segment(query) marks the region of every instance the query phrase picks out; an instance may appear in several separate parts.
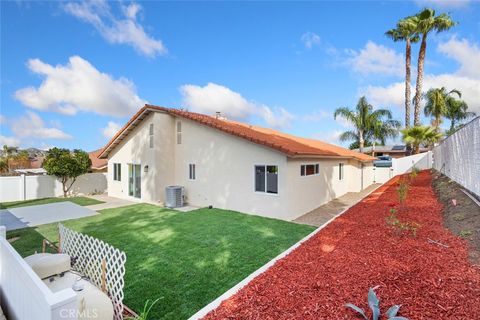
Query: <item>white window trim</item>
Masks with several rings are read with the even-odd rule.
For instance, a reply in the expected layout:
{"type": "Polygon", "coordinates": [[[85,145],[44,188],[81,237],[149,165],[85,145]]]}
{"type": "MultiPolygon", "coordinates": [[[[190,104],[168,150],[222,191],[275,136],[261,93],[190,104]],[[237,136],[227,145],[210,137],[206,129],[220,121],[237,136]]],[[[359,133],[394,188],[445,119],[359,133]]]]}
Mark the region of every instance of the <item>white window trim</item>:
{"type": "MultiPolygon", "coordinates": [[[[271,196],[275,196],[275,197],[279,196],[280,192],[280,176],[278,173],[277,182],[277,193],[272,193],[257,191],[255,189],[256,185],[255,184],[255,177],[256,179],[255,172],[255,168],[258,166],[264,166],[266,170],[267,165],[268,166],[276,166],[278,171],[280,171],[280,166],[277,164],[254,164],[253,169],[253,189],[255,194],[271,196]]],[[[265,187],[266,185],[266,176],[265,174],[265,187]]]]}
{"type": "Polygon", "coordinates": [[[345,163],[341,162],[340,161],[338,166],[339,170],[339,174],[338,175],[339,181],[343,181],[347,180],[345,178],[345,163]],[[342,175],[341,173],[342,178],[340,180],[340,171],[342,171],[342,175]],[[341,164],[342,166],[339,165],[341,164]]]}
{"type": "Polygon", "coordinates": [[[122,168],[122,164],[117,162],[114,162],[113,164],[113,168],[112,172],[113,182],[116,183],[122,183],[122,172],[121,172],[120,173],[120,180],[116,180],[115,177],[115,166],[117,163],[120,167],[120,169],[121,171],[123,170],[122,168]]]}
{"type": "Polygon", "coordinates": [[[189,163],[188,166],[188,180],[191,181],[196,181],[196,164],[194,163],[189,163]],[[190,176],[190,166],[193,165],[194,167],[194,173],[193,175],[194,177],[193,180],[190,176]]]}
{"type": "Polygon", "coordinates": [[[321,175],[320,174],[320,163],[315,163],[313,164],[302,164],[301,163],[300,168],[303,166],[312,165],[318,165],[319,167],[318,173],[313,174],[309,175],[301,175],[301,169],[300,172],[300,177],[303,178],[307,178],[317,176],[321,175]]]}

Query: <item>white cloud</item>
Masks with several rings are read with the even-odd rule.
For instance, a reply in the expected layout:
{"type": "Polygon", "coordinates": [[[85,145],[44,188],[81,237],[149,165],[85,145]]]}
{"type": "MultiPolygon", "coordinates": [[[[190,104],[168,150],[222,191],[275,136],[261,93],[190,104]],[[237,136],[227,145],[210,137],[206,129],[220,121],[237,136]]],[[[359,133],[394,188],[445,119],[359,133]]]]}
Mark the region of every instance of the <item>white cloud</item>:
{"type": "Polygon", "coordinates": [[[460,69],[456,73],[457,75],[476,78],[480,80],[480,50],[479,46],[475,43],[471,43],[466,39],[457,39],[456,37],[452,37],[449,41],[442,43],[438,46],[438,51],[442,53],[446,56],[455,60],[460,64],[460,69]]]}
{"type": "Polygon", "coordinates": [[[18,138],[5,136],[1,135],[0,136],[0,146],[4,146],[5,145],[10,146],[17,147],[20,145],[20,141],[18,138]]]}
{"type": "Polygon", "coordinates": [[[346,64],[352,67],[352,70],[363,75],[377,74],[382,75],[388,75],[401,76],[404,72],[404,59],[403,55],[390,48],[375,43],[371,41],[368,41],[364,48],[359,51],[351,50],[347,50],[347,53],[350,57],[346,59],[346,64]]]}
{"type": "Polygon", "coordinates": [[[343,131],[336,129],[332,130],[319,132],[315,134],[314,134],[312,138],[327,142],[333,144],[341,145],[340,139],[340,137],[343,132],[343,131]]]}
{"type": "MultiPolygon", "coordinates": [[[[438,50],[448,56],[458,61],[461,67],[453,74],[427,74],[424,76],[423,91],[426,92],[431,88],[446,87],[448,90],[457,89],[462,92],[462,98],[469,106],[469,110],[480,113],[480,83],[480,61],[480,51],[477,43],[471,43],[465,39],[459,40],[453,38],[448,41],[439,45],[438,50]]],[[[360,90],[360,94],[365,94],[374,105],[387,106],[395,105],[401,107],[404,105],[404,82],[397,82],[386,86],[370,86],[364,89],[360,90]]],[[[412,88],[412,99],[414,94],[414,88],[412,88]]]]}
{"type": "Polygon", "coordinates": [[[259,114],[266,122],[270,126],[276,128],[287,128],[291,126],[291,123],[294,118],[295,117],[283,108],[279,107],[275,107],[273,110],[267,106],[263,105],[259,107],[259,114]]]}
{"type": "Polygon", "coordinates": [[[122,126],[119,124],[115,122],[111,121],[109,121],[106,127],[101,130],[103,135],[108,138],[110,139],[111,138],[120,130],[122,126]]]}
{"type": "Polygon", "coordinates": [[[219,111],[223,116],[239,119],[244,119],[253,115],[257,115],[264,119],[267,124],[271,126],[280,128],[289,126],[294,117],[283,108],[279,107],[271,108],[265,105],[258,104],[245,98],[240,94],[224,86],[213,83],[209,83],[204,86],[200,86],[188,84],[180,87],[180,91],[182,95],[183,105],[192,111],[212,115],[219,111]]]}
{"type": "Polygon", "coordinates": [[[113,44],[126,44],[134,47],[136,51],[152,58],[158,54],[162,55],[168,52],[162,41],[151,36],[146,33],[143,27],[138,21],[137,17],[142,8],[138,3],[133,2],[127,6],[120,4],[121,10],[123,17],[116,17],[105,0],[97,1],[70,2],[62,6],[66,12],[94,26],[104,39],[113,44]]]}
{"type": "Polygon", "coordinates": [[[420,7],[435,7],[444,9],[451,8],[453,9],[458,8],[463,8],[467,6],[470,2],[470,0],[415,0],[415,3],[420,7]]]}
{"type": "Polygon", "coordinates": [[[317,110],[313,112],[308,114],[303,115],[300,119],[305,122],[319,122],[323,120],[328,118],[332,118],[333,116],[330,112],[323,110],[317,110]]]}
{"type": "Polygon", "coordinates": [[[35,113],[31,111],[27,111],[26,115],[22,117],[15,119],[11,119],[11,128],[16,137],[20,138],[51,139],[71,139],[72,136],[56,128],[49,128],[45,127],[44,121],[35,113]]]}
{"type": "Polygon", "coordinates": [[[36,59],[29,59],[28,68],[33,72],[45,78],[38,88],[32,87],[23,88],[15,92],[15,97],[25,105],[38,110],[47,111],[47,110],[72,115],[80,111],[97,113],[102,115],[123,116],[129,116],[146,103],[136,93],[136,88],[132,82],[124,78],[115,79],[111,76],[98,70],[87,61],[78,56],[71,56],[68,64],[53,66],[36,59]]]}
{"type": "Polygon", "coordinates": [[[314,46],[320,44],[320,37],[316,34],[312,32],[307,32],[303,33],[300,39],[303,44],[304,44],[305,48],[310,49],[314,46]]]}

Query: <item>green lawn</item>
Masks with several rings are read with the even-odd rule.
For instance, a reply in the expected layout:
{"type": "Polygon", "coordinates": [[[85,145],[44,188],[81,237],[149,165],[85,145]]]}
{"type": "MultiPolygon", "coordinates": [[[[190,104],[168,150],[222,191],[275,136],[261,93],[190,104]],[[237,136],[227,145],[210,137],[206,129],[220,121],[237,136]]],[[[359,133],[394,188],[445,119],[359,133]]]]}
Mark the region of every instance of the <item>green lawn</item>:
{"type": "Polygon", "coordinates": [[[99,204],[104,202],[94,199],[85,197],[77,196],[79,197],[59,198],[54,197],[50,198],[46,198],[29,200],[21,201],[8,202],[0,203],[0,209],[14,208],[19,207],[38,205],[59,202],[69,201],[77,204],[83,206],[99,204]]]}
{"type": "MultiPolygon", "coordinates": [[[[152,310],[152,319],[186,319],[284,250],[314,230],[314,227],[217,209],[201,209],[187,213],[180,212],[146,204],[139,204],[121,208],[103,210],[101,215],[74,220],[65,221],[65,226],[101,239],[127,253],[125,284],[125,304],[137,311],[141,310],[147,299],[162,298],[152,310]]],[[[48,224],[32,228],[8,232],[7,237],[20,237],[11,244],[24,256],[40,250],[42,237],[57,241],[57,224],[48,224]]]]}

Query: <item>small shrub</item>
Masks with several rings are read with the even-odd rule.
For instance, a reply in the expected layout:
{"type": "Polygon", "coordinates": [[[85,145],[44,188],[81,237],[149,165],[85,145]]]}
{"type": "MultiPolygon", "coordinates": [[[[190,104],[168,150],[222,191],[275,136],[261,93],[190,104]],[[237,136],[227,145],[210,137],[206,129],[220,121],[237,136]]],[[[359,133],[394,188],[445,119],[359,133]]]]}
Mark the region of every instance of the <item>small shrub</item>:
{"type": "Polygon", "coordinates": [[[155,304],[161,299],[159,298],[157,299],[151,303],[150,304],[150,300],[147,300],[145,303],[143,310],[138,316],[134,317],[129,317],[125,319],[128,320],[146,320],[150,319],[149,316],[150,311],[155,304]]]}
{"type": "MultiPolygon", "coordinates": [[[[370,308],[372,312],[372,320],[378,320],[381,314],[380,307],[380,302],[375,293],[373,288],[370,288],[368,294],[368,303],[370,308]]],[[[397,315],[402,305],[395,305],[390,307],[385,314],[385,317],[389,320],[408,320],[407,318],[403,317],[397,315]]],[[[360,315],[366,320],[370,320],[366,315],[365,311],[359,307],[350,303],[348,303],[344,306],[353,310],[360,315]]]]}
{"type": "Polygon", "coordinates": [[[405,203],[407,198],[409,186],[408,182],[405,180],[401,180],[398,185],[397,192],[399,199],[400,206],[403,208],[405,207],[405,203]]]}
{"type": "Polygon", "coordinates": [[[467,238],[473,235],[473,231],[469,230],[461,230],[459,234],[459,236],[463,238],[467,238]]]}
{"type": "Polygon", "coordinates": [[[420,227],[420,224],[410,221],[403,222],[398,218],[396,209],[392,207],[389,211],[390,215],[386,218],[386,223],[394,228],[398,234],[402,234],[406,232],[411,234],[413,237],[417,237],[417,232],[420,227]]]}
{"type": "Polygon", "coordinates": [[[412,180],[413,180],[417,177],[420,170],[414,166],[413,166],[412,170],[410,174],[411,181],[412,180]]]}

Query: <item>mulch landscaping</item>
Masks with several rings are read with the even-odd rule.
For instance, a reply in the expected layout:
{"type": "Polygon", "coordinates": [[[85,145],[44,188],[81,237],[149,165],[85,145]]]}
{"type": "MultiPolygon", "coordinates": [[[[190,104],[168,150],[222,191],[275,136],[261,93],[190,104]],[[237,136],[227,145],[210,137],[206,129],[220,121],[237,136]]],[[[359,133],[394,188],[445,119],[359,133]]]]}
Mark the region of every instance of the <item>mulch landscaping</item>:
{"type": "Polygon", "coordinates": [[[252,281],[245,287],[207,315],[204,319],[354,319],[357,315],[344,307],[344,303],[353,303],[370,313],[367,302],[367,292],[370,287],[375,287],[382,313],[395,304],[402,304],[399,315],[413,319],[480,319],[480,266],[469,263],[466,241],[442,226],[442,205],[437,199],[432,186],[432,174],[428,171],[423,171],[411,181],[405,207],[399,211],[397,188],[399,180],[407,177],[396,177],[342,215],[286,257],[252,281]],[[403,225],[419,225],[415,235],[408,229],[400,229],[397,225],[387,224],[392,206],[396,208],[398,221],[403,225]]]}

